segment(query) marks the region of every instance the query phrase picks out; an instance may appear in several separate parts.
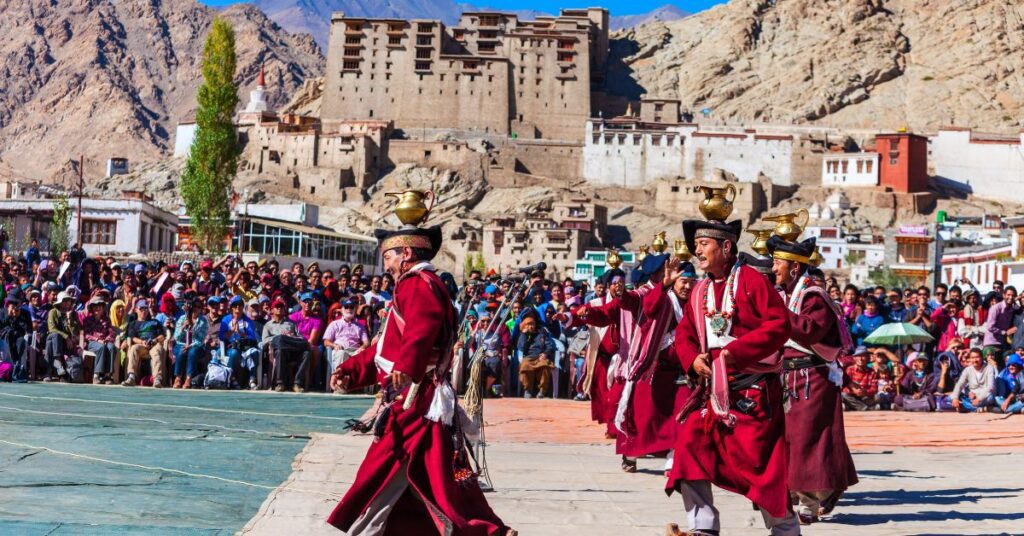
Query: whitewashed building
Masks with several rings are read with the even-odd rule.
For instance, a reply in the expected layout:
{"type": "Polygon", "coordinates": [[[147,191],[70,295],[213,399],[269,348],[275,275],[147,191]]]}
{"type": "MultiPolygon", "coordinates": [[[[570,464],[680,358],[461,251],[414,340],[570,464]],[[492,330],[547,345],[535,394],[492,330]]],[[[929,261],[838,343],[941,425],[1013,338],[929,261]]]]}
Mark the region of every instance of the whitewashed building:
{"type": "MultiPolygon", "coordinates": [[[[120,199],[82,198],[82,247],[90,256],[111,253],[125,253],[129,254],[174,251],[176,242],[177,216],[152,204],[150,199],[141,192],[126,191],[120,199]]],[[[11,218],[15,224],[12,239],[17,240],[27,236],[38,239],[43,249],[48,249],[53,215],[53,198],[12,198],[0,200],[0,218],[11,218]]],[[[77,200],[73,198],[68,200],[71,211],[71,220],[69,226],[69,245],[77,242],[78,223],[77,200]]]]}
{"type": "Polygon", "coordinates": [[[929,159],[934,167],[934,175],[937,180],[949,182],[977,196],[1020,202],[1024,201],[1024,131],[1016,136],[987,136],[973,133],[970,129],[944,128],[929,140],[930,148],[929,159]]]}
{"type": "Polygon", "coordinates": [[[822,169],[822,186],[831,187],[858,187],[865,186],[870,187],[877,186],[879,182],[879,153],[828,153],[823,156],[822,169]]]}
{"type": "Polygon", "coordinates": [[[941,281],[948,285],[958,284],[964,286],[964,281],[968,281],[983,293],[992,290],[994,282],[998,280],[1008,283],[1011,278],[1011,268],[1010,264],[1013,259],[1013,244],[1004,242],[997,244],[944,248],[941,262],[941,281]]]}
{"type": "Polygon", "coordinates": [[[820,268],[824,270],[853,269],[859,267],[870,269],[880,266],[884,263],[885,247],[883,243],[876,243],[853,241],[853,237],[846,236],[840,227],[832,226],[823,226],[821,227],[808,227],[805,231],[803,238],[815,237],[819,253],[822,257],[823,261],[820,268]]]}

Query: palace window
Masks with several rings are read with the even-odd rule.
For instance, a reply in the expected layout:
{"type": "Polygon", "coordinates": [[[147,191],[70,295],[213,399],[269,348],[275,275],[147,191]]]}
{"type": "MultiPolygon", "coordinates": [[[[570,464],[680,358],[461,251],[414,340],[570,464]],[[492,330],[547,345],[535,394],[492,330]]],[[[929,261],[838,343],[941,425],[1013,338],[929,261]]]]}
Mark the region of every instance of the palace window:
{"type": "Polygon", "coordinates": [[[113,245],[116,241],[116,221],[94,220],[83,219],[82,227],[83,243],[88,244],[96,244],[113,245]]]}

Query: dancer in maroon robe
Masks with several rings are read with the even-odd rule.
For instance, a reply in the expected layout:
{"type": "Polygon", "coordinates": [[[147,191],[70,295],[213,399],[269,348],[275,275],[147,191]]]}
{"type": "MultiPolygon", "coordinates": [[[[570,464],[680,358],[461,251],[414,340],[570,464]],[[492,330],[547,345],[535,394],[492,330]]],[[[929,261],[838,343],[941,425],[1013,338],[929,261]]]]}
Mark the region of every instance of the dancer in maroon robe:
{"type": "MultiPolygon", "coordinates": [[[[685,370],[694,372],[702,381],[680,412],[681,422],[666,492],[680,491],[686,509],[690,534],[718,534],[720,523],[710,484],[747,497],[760,509],[766,525],[774,535],[799,535],[800,524],[790,508],[786,483],[787,467],[781,381],[780,350],[790,334],[784,302],[762,274],[737,262],[736,246],[742,222],[688,220],[683,223],[684,237],[707,277],[695,287],[686,313],[676,332],[675,348],[685,370]]],[[[676,525],[669,525],[669,532],[681,533],[676,525]]]]}
{"type": "Polygon", "coordinates": [[[853,460],[846,442],[841,393],[843,377],[836,359],[843,351],[850,351],[850,339],[840,312],[821,288],[814,285],[806,275],[815,246],[814,238],[797,243],[789,242],[773,235],[767,244],[774,259],[773,270],[777,283],[786,293],[791,334],[783,353],[784,388],[788,397],[786,416],[786,440],[789,452],[788,480],[790,491],[799,502],[798,516],[802,525],[818,521],[820,515],[829,513],[845,490],[858,482],[853,460]]]}
{"type": "Polygon", "coordinates": [[[625,289],[625,274],[621,269],[611,268],[601,277],[608,291],[605,295],[596,297],[587,304],[578,308],[570,314],[556,314],[555,318],[568,327],[591,329],[591,338],[589,344],[584,374],[582,380],[583,390],[590,396],[592,420],[606,425],[606,438],[613,438],[617,435],[612,420],[615,404],[619,398],[612,391],[612,385],[608,379],[610,366],[614,357],[620,353],[621,330],[617,320],[609,318],[608,322],[600,325],[583,321],[576,312],[602,308],[622,295],[625,289]]]}
{"type": "Polygon", "coordinates": [[[441,228],[420,229],[407,227],[395,232],[378,232],[384,266],[398,281],[383,332],[379,342],[341,364],[332,375],[331,386],[354,389],[378,383],[382,386],[384,408],[374,425],[375,439],[357,473],[353,484],[327,521],[350,535],[426,535],[505,536],[516,534],[493,513],[467,463],[456,398],[448,379],[457,317],[444,285],[429,262],[441,246],[441,228]]]}
{"type": "Polygon", "coordinates": [[[619,432],[616,441],[616,452],[631,461],[634,466],[637,458],[649,455],[670,456],[675,444],[677,425],[675,419],[677,411],[688,397],[690,391],[681,381],[685,376],[672,348],[676,327],[685,313],[685,304],[696,275],[691,263],[682,263],[666,254],[653,254],[646,257],[639,268],[633,272],[642,292],[641,311],[632,335],[628,358],[624,368],[626,382],[615,413],[614,423],[619,432]]]}

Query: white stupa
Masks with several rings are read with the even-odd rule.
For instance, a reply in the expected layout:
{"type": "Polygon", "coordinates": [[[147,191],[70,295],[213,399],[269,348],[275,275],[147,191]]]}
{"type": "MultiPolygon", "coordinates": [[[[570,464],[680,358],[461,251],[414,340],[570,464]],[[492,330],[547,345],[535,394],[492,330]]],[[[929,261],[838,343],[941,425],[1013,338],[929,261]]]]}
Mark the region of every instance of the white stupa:
{"type": "Polygon", "coordinates": [[[268,111],[268,105],[265,98],[265,78],[263,66],[261,64],[260,72],[258,76],[256,88],[250,92],[250,99],[244,111],[246,113],[258,113],[268,111]]]}

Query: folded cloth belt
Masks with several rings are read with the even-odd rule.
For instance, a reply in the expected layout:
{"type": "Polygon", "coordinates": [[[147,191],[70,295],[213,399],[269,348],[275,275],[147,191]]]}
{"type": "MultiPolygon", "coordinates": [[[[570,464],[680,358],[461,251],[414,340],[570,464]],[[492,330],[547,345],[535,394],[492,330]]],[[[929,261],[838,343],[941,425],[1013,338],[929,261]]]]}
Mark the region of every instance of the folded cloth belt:
{"type": "Polygon", "coordinates": [[[747,389],[754,385],[770,379],[779,377],[774,373],[757,373],[755,374],[737,374],[729,377],[729,389],[735,391],[747,389]]]}
{"type": "Polygon", "coordinates": [[[819,367],[824,366],[828,366],[828,362],[819,356],[807,356],[809,357],[791,358],[787,358],[783,360],[783,369],[788,371],[819,367]]]}

